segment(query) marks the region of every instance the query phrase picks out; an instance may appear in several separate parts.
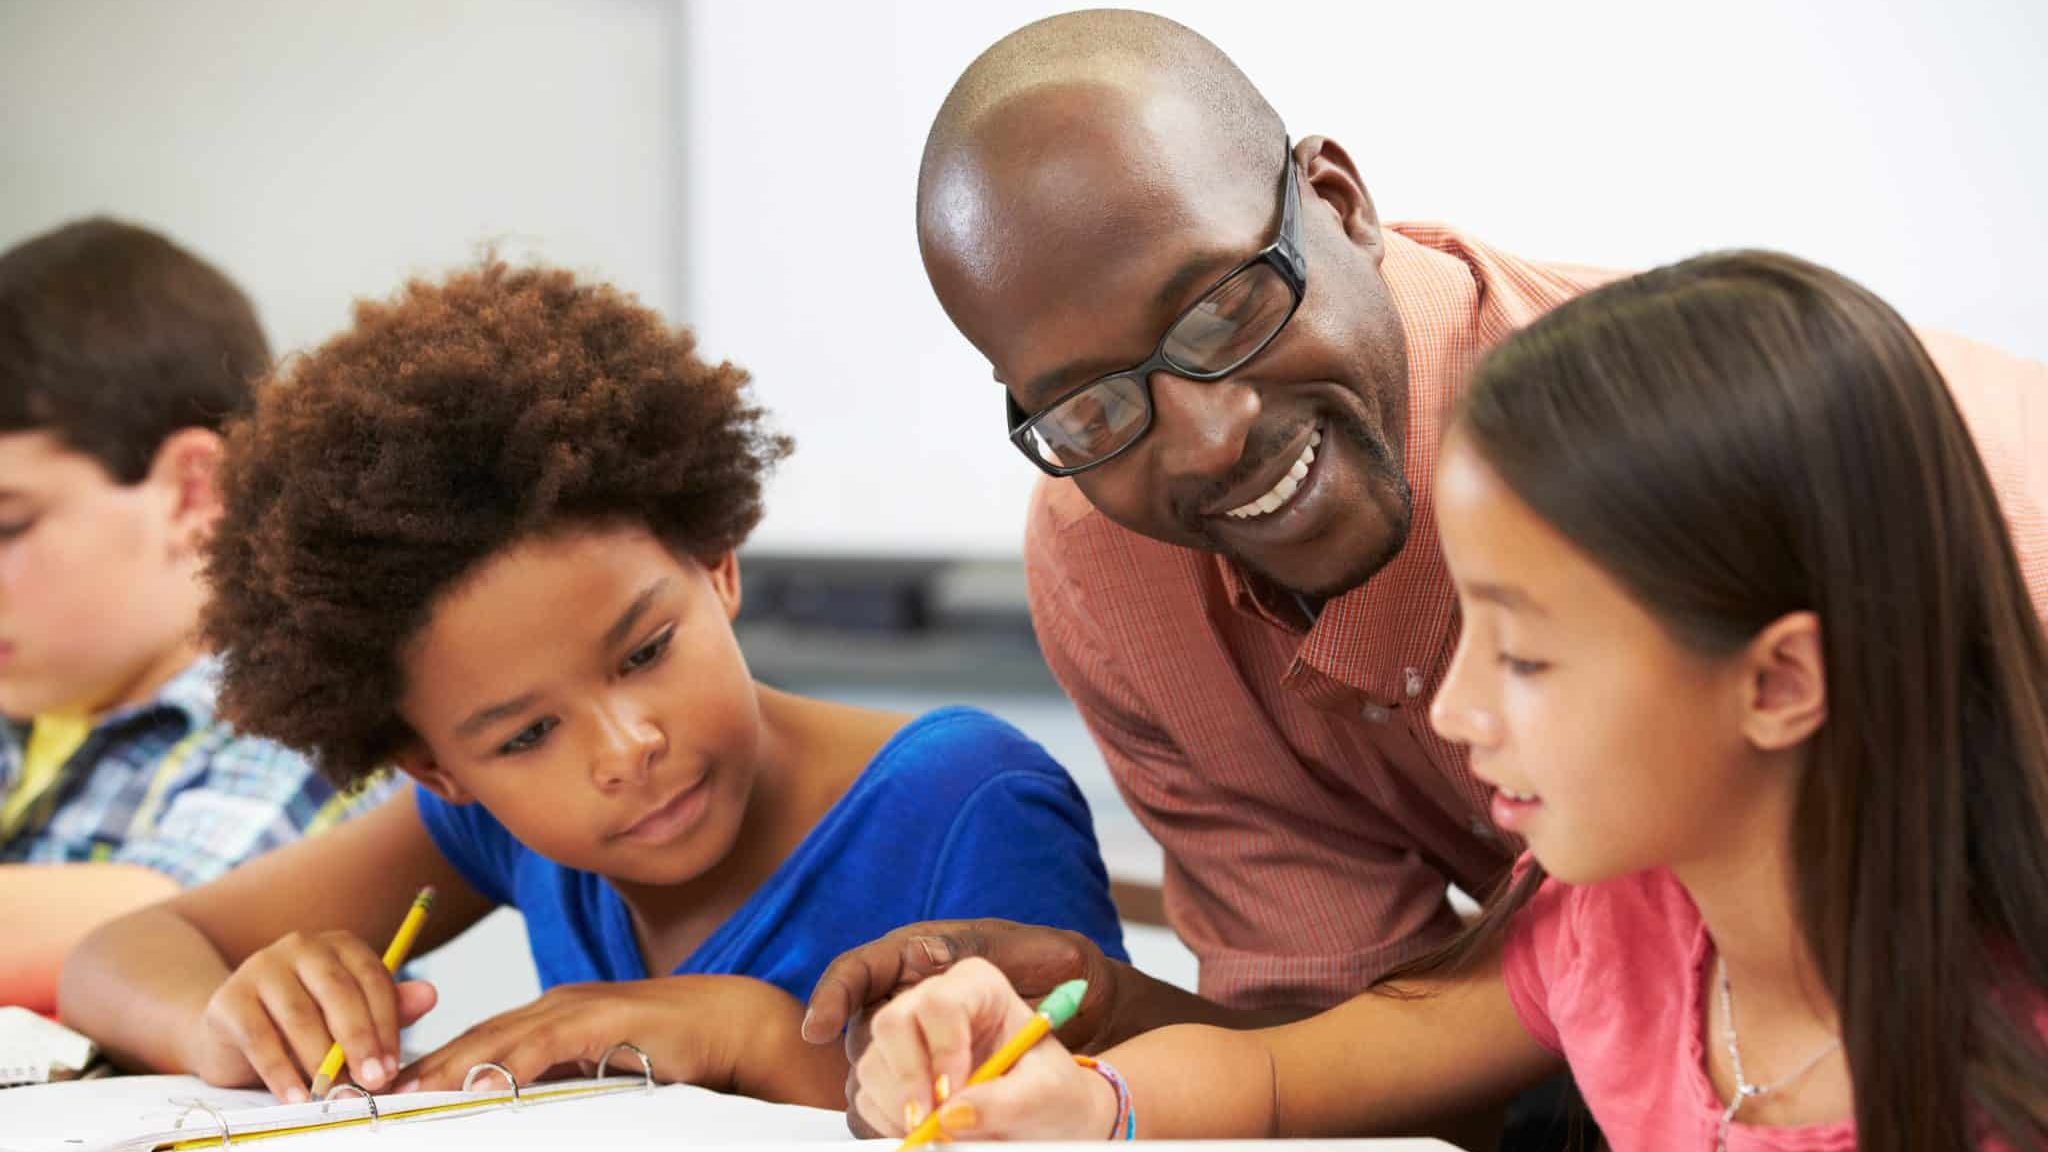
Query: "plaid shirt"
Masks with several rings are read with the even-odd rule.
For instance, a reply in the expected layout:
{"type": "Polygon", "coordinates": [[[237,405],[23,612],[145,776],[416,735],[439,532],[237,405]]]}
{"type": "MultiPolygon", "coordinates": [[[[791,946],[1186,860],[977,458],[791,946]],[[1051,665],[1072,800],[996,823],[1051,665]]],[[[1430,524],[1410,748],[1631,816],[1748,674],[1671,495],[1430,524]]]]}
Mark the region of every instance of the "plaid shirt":
{"type": "MultiPolygon", "coordinates": [[[[241,862],[366,809],[389,789],[386,782],[354,796],[341,796],[301,755],[271,741],[238,735],[213,713],[219,661],[207,656],[180,672],[151,701],[99,716],[87,740],[66,760],[59,783],[17,834],[0,848],[0,863],[120,862],[152,867],[188,887],[211,880],[241,862]]],[[[8,794],[20,783],[27,726],[0,720],[0,797],[8,794]]]]}
{"type": "MultiPolygon", "coordinates": [[[[1126,801],[1165,850],[1164,896],[1167,919],[1200,960],[1200,991],[1213,1000],[1244,1007],[1335,1003],[1448,937],[1459,925],[1446,899],[1447,882],[1479,897],[1493,890],[1521,846],[1492,826],[1488,790],[1469,773],[1466,753],[1436,735],[1426,716],[1458,637],[1457,603],[1438,541],[1431,489],[1437,442],[1466,377],[1486,350],[1544,312],[1613,274],[1518,259],[1441,225],[1390,226],[1382,271],[1407,335],[1410,387],[1406,472],[1414,491],[1412,527],[1404,550],[1368,582],[1330,601],[1312,624],[1286,597],[1268,598],[1219,556],[1167,545],[1120,528],[1095,511],[1071,480],[1041,481],[1028,518],[1025,551],[1033,622],[1048,662],[1091,730],[1126,801]]],[[[2036,607],[2048,600],[2048,368],[1949,335],[1919,333],[1943,373],[1992,476],[2036,607]]]]}

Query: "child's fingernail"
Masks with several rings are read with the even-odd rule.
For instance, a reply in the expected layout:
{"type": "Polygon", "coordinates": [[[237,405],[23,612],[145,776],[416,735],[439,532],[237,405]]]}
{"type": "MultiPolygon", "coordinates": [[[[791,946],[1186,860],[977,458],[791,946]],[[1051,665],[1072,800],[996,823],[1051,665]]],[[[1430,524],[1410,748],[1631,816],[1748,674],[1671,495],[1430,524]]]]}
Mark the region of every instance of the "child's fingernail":
{"type": "Polygon", "coordinates": [[[287,1102],[293,1104],[301,1104],[309,1102],[310,1098],[306,1090],[302,1087],[294,1086],[287,1090],[285,1098],[287,1102]]]}
{"type": "Polygon", "coordinates": [[[934,1081],[934,1095],[937,1102],[943,1104],[950,1095],[950,1081],[947,1075],[942,1074],[934,1081]]]}
{"type": "Polygon", "coordinates": [[[381,1058],[373,1058],[365,1062],[363,1070],[363,1078],[366,1086],[375,1086],[384,1082],[387,1076],[384,1063],[381,1058]]]}
{"type": "Polygon", "coordinates": [[[906,1102],[904,1106],[905,1129],[915,1129],[922,1121],[924,1117],[924,1109],[915,1102],[906,1102]]]}
{"type": "Polygon", "coordinates": [[[962,1101],[949,1104],[939,1112],[939,1122],[942,1128],[952,1132],[970,1131],[978,1125],[978,1114],[970,1103],[962,1101]]]}

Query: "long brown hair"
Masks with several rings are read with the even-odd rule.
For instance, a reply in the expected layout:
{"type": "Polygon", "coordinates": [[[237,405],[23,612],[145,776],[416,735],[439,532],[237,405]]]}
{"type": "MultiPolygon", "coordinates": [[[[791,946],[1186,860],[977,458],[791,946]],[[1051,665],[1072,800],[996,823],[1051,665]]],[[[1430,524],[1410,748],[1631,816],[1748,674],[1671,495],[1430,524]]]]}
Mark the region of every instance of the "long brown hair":
{"type": "MultiPolygon", "coordinates": [[[[1783,614],[1810,609],[1821,619],[1829,719],[1814,739],[1795,807],[1792,880],[1803,931],[1837,1009],[1853,1084],[1859,1145],[1865,1150],[1969,1150],[1988,1126],[2022,1149],[2048,1143],[2048,1057],[2030,1009],[2048,986],[2048,650],[1987,474],[1936,366],[1900,317],[1870,292],[1838,274],[1784,254],[1752,251],[1707,255],[1620,281],[1565,305],[1506,342],[1480,365],[1456,424],[1506,484],[1539,515],[1614,576],[1683,643],[1705,652],[1734,652],[1783,614]]],[[[1534,870],[1501,896],[1448,957],[1483,948],[1542,879],[1534,870]]]]}

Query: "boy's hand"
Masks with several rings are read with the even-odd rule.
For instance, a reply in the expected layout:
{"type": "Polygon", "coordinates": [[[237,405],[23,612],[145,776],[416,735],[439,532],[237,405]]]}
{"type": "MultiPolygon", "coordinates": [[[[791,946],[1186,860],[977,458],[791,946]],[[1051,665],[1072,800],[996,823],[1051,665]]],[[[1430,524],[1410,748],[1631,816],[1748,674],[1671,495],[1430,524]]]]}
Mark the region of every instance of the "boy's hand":
{"type": "MultiPolygon", "coordinates": [[[[485,1061],[504,1065],[522,1086],[569,1067],[591,1074],[599,1057],[614,1044],[628,1041],[647,1052],[657,1081],[687,1083],[774,1100],[838,1108],[846,1064],[837,1050],[806,1046],[798,1036],[799,1004],[770,983],[744,977],[688,975],[626,982],[565,985],[552,988],[533,1003],[484,1021],[403,1072],[397,1091],[459,1089],[470,1068],[485,1061]]],[[[607,1072],[639,1073],[638,1062],[629,1055],[614,1059],[607,1072]]]]}
{"type": "Polygon", "coordinates": [[[868,1045],[854,1072],[859,1088],[852,1106],[864,1127],[890,1138],[901,1138],[936,1107],[949,1140],[1106,1140],[1116,1116],[1116,1092],[1100,1074],[1078,1066],[1060,1040],[1050,1035],[1029,1051],[1007,1074],[987,1084],[964,1087],[977,1065],[1031,1020],[1034,1012],[994,965],[972,957],[915,985],[873,1014],[868,1045]]]}
{"type": "Polygon", "coordinates": [[[307,1085],[337,1039],[347,1055],[346,1072],[355,1083],[372,1091],[390,1086],[398,1070],[399,1031],[425,1015],[436,1003],[435,989],[423,980],[397,983],[368,944],[352,934],[336,931],[307,935],[293,932],[248,958],[212,995],[203,1013],[201,1026],[188,1042],[186,1066],[213,1085],[238,1086],[258,1080],[278,1098],[294,1103],[308,1100],[307,1085]]]}

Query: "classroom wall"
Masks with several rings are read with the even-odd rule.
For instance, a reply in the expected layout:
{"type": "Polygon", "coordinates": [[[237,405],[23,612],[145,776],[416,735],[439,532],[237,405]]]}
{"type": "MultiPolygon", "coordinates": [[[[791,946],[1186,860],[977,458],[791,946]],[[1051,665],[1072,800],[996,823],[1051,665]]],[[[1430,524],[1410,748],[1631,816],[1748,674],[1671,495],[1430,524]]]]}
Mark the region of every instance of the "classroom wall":
{"type": "Polygon", "coordinates": [[[79,215],[103,211],[161,228],[221,265],[252,294],[279,351],[318,341],[345,324],[352,297],[390,293],[404,277],[473,259],[490,242],[512,256],[538,256],[607,275],[672,314],[682,301],[679,9],[668,0],[355,0],[341,5],[258,0],[3,0],[0,20],[0,248],[79,215]]]}
{"type": "MultiPolygon", "coordinates": [[[[981,361],[947,324],[924,283],[910,228],[915,164],[931,112],[971,56],[1008,29],[1065,6],[1048,0],[744,0],[369,0],[343,5],[227,0],[4,0],[0,19],[0,246],[86,211],[112,211],[161,226],[220,262],[252,289],[280,349],[316,341],[346,321],[348,299],[468,258],[487,241],[610,277],[700,329],[708,348],[747,363],[800,450],[772,486],[759,547],[806,552],[1014,556],[1032,471],[1000,438],[1000,401],[981,361]]],[[[1914,318],[2048,358],[2048,227],[2037,201],[2048,180],[2048,6],[2032,0],[1728,0],[1709,6],[1610,0],[1245,4],[1153,3],[1221,42],[1266,90],[1295,134],[1328,133],[1351,147],[1386,217],[1447,219],[1522,254],[1630,267],[1737,243],[1784,246],[1859,275],[1914,318]]]]}

